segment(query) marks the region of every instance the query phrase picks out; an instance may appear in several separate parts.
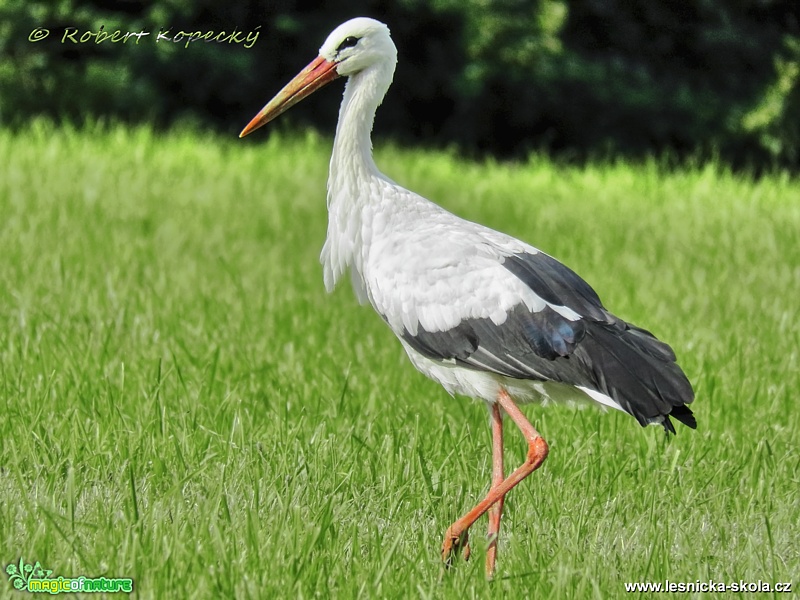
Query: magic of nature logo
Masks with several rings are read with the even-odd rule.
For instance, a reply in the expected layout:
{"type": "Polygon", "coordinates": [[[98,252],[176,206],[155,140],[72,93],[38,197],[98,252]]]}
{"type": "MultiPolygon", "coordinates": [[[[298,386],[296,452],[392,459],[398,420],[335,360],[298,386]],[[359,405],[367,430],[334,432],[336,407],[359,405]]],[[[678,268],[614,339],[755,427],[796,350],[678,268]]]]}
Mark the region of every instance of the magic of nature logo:
{"type": "Polygon", "coordinates": [[[47,593],[51,594],[80,592],[89,593],[97,592],[108,593],[131,593],[133,589],[133,578],[112,578],[102,577],[92,578],[84,576],[73,577],[53,576],[53,570],[43,568],[39,561],[32,564],[24,562],[24,558],[20,558],[18,563],[10,563],[4,568],[11,584],[16,590],[34,593],[47,593]]]}

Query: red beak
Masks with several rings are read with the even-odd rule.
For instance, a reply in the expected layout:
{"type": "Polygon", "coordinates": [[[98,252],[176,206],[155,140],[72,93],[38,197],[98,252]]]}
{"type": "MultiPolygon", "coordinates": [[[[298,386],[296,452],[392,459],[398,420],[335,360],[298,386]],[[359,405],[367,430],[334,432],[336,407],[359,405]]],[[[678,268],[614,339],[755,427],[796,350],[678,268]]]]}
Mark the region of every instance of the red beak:
{"type": "Polygon", "coordinates": [[[239,135],[240,138],[246,136],[275,118],[307,96],[339,77],[336,67],[336,63],[327,60],[319,56],[294,77],[246,126],[239,135]]]}

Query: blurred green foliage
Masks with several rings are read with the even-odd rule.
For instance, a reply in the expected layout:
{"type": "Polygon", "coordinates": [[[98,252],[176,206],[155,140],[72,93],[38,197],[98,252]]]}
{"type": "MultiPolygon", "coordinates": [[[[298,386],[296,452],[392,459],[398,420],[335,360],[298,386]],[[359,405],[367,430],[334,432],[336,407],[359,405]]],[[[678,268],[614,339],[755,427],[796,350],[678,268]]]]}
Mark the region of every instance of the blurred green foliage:
{"type": "MultiPolygon", "coordinates": [[[[388,22],[401,54],[395,84],[380,113],[376,129],[401,141],[440,146],[456,143],[466,153],[522,154],[539,149],[575,158],[609,154],[694,156],[714,153],[736,165],[800,165],[800,1],[785,0],[366,0],[355,13],[350,2],[273,1],[241,0],[228,3],[124,0],[59,0],[48,2],[0,1],[0,121],[13,126],[38,113],[70,120],[101,116],[132,122],[150,120],[162,126],[185,120],[235,133],[302,66],[311,60],[327,33],[342,20],[362,14],[388,22]],[[172,30],[259,32],[253,47],[227,43],[176,44],[155,40],[161,27],[172,30]],[[149,31],[139,44],[62,42],[65,26],[93,32],[149,31]],[[39,43],[28,40],[35,27],[46,27],[51,34],[39,43]]],[[[336,93],[295,107],[286,120],[332,130],[339,97],[336,93]]]]}

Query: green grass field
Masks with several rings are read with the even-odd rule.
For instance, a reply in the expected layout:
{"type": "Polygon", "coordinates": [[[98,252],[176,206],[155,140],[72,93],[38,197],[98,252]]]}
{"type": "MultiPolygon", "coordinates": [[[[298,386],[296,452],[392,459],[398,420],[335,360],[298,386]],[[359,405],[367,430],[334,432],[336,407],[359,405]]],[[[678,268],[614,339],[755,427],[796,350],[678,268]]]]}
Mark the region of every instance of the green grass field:
{"type": "MultiPolygon", "coordinates": [[[[593,285],[610,310],[670,342],[696,389],[697,432],[681,427],[672,440],[622,413],[529,405],[523,410],[551,444],[549,460],[507,498],[496,580],[484,578],[485,518],[472,533],[473,559],[446,572],[438,556],[444,529],[485,494],[490,480],[489,414],[480,403],[449,395],[415,371],[391,333],[370,309],[358,306],[347,283],[332,296],[325,295],[318,257],[326,232],[325,191],[329,140],[259,135],[254,143],[184,132],[161,136],[143,128],[57,129],[40,122],[22,133],[0,133],[0,563],[36,562],[64,577],[132,577],[138,598],[445,597],[623,598],[625,581],[799,581],[800,449],[800,181],[778,174],[755,181],[712,165],[667,172],[655,163],[565,167],[539,157],[518,165],[469,163],[446,154],[378,147],[375,160],[390,177],[459,214],[521,237],[572,266],[593,285]]],[[[509,424],[506,466],[520,464],[527,447],[509,424]]],[[[18,598],[8,577],[0,577],[0,595],[18,598]]]]}

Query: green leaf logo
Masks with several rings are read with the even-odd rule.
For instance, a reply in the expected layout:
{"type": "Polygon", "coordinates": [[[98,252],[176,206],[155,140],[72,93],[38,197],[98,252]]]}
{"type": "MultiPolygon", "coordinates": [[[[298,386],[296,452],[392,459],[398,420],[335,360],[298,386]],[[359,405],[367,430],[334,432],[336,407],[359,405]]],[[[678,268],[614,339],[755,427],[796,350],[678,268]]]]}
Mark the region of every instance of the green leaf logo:
{"type": "Polygon", "coordinates": [[[28,587],[28,582],[31,578],[40,579],[49,578],[53,570],[44,569],[38,561],[33,565],[25,563],[23,558],[21,557],[18,564],[11,563],[6,566],[5,571],[9,578],[10,582],[16,590],[26,590],[28,587]]]}

